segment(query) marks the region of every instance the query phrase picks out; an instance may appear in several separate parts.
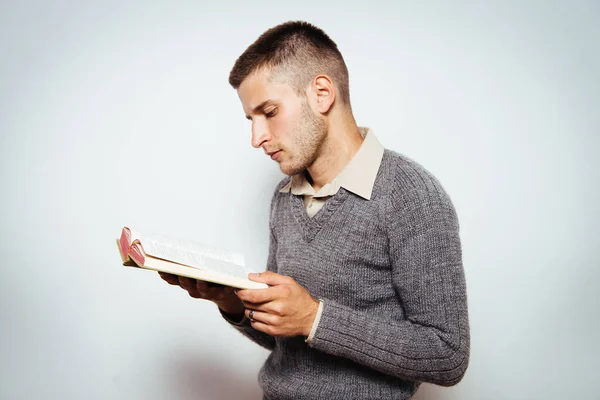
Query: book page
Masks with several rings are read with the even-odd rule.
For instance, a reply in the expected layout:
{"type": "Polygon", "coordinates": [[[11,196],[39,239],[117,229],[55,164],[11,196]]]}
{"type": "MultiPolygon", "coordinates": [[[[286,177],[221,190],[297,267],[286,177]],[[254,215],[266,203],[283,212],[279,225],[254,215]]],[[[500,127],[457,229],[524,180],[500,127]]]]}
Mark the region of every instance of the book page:
{"type": "Polygon", "coordinates": [[[244,267],[245,263],[244,257],[241,254],[199,244],[195,242],[173,238],[161,235],[141,233],[130,229],[132,236],[132,240],[139,240],[145,253],[149,255],[192,267],[202,269],[206,269],[223,274],[238,277],[243,279],[247,279],[247,272],[244,267]]]}
{"type": "Polygon", "coordinates": [[[247,273],[244,266],[200,254],[196,252],[192,252],[179,249],[156,242],[147,241],[141,243],[145,253],[154,257],[167,260],[195,268],[210,270],[222,274],[247,279],[247,273]]]}
{"type": "Polygon", "coordinates": [[[151,233],[141,232],[130,229],[132,236],[132,240],[139,239],[142,244],[147,243],[159,243],[159,244],[186,252],[195,253],[204,256],[236,264],[241,266],[245,266],[245,260],[243,255],[237,252],[230,251],[209,246],[188,240],[151,233]]]}

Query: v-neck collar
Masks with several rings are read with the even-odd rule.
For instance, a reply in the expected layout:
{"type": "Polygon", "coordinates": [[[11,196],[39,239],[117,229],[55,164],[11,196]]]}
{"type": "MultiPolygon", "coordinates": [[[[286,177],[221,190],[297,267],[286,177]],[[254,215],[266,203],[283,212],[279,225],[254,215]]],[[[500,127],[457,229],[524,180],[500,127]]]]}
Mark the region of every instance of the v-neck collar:
{"type": "Polygon", "coordinates": [[[302,196],[298,195],[289,194],[290,198],[290,204],[291,210],[297,222],[301,227],[304,240],[308,242],[312,241],[319,232],[326,224],[333,215],[349,196],[350,193],[345,188],[340,188],[336,194],[326,201],[321,210],[318,211],[313,217],[309,217],[305,208],[302,196]]]}

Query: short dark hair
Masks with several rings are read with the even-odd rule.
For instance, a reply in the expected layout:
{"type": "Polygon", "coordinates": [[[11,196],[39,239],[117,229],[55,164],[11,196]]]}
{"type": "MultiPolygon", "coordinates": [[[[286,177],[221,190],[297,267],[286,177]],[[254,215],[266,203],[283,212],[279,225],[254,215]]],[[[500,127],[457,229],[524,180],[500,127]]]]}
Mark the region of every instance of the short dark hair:
{"type": "Polygon", "coordinates": [[[348,71],[342,55],[334,41],[321,29],[307,22],[301,21],[290,21],[271,28],[264,33],[238,57],[229,75],[229,83],[234,89],[238,89],[242,82],[251,74],[261,68],[271,70],[277,78],[283,74],[286,82],[290,84],[298,94],[302,94],[307,84],[318,74],[326,74],[331,78],[338,92],[338,96],[343,103],[350,105],[348,71]]]}

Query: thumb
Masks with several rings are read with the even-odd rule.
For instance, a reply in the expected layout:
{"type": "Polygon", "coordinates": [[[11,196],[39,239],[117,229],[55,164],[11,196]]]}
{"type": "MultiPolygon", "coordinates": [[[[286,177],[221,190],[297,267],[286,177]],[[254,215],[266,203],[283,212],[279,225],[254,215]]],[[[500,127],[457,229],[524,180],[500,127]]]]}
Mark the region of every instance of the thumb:
{"type": "Polygon", "coordinates": [[[259,282],[265,283],[270,286],[280,285],[283,284],[290,283],[291,278],[290,277],[278,274],[271,271],[268,271],[260,273],[250,273],[248,276],[249,280],[259,282]]]}

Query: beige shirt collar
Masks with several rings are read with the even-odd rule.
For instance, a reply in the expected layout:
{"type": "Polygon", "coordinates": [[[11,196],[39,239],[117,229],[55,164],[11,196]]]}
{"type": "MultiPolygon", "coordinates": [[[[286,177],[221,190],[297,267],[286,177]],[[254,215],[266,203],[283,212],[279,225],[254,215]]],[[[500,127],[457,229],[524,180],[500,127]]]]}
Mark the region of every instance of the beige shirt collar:
{"type": "Polygon", "coordinates": [[[364,139],[358,151],[338,176],[331,182],[325,185],[317,192],[315,191],[306,178],[304,173],[297,174],[292,176],[290,182],[279,191],[285,193],[290,192],[295,195],[309,195],[315,197],[325,197],[334,195],[342,187],[351,192],[365,199],[370,200],[377,173],[379,169],[384,152],[383,147],[373,133],[371,129],[363,127],[359,127],[360,132],[364,139]]]}

